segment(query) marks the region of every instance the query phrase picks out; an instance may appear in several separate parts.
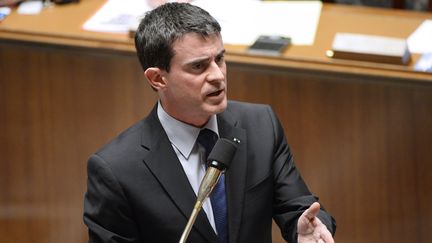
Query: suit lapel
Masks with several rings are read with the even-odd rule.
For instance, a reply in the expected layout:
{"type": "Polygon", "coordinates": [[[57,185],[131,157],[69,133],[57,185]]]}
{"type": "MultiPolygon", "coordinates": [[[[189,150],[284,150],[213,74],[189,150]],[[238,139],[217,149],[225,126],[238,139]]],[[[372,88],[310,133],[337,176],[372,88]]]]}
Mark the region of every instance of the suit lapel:
{"type": "MultiPolygon", "coordinates": [[[[176,205],[185,217],[186,221],[188,220],[195,204],[196,200],[196,196],[179,161],[165,132],[157,117],[156,106],[145,122],[142,138],[142,146],[149,151],[143,160],[144,162],[176,205]]],[[[210,224],[204,211],[201,210],[193,227],[205,238],[211,242],[217,241],[217,237],[210,224]]]]}
{"type": "Polygon", "coordinates": [[[218,115],[219,136],[231,140],[235,139],[240,142],[235,155],[226,173],[226,185],[228,201],[229,233],[230,242],[238,242],[238,236],[241,224],[242,213],[244,198],[244,191],[246,179],[247,164],[246,157],[247,153],[246,132],[245,130],[236,126],[237,121],[233,120],[230,112],[226,111],[218,115]]]}

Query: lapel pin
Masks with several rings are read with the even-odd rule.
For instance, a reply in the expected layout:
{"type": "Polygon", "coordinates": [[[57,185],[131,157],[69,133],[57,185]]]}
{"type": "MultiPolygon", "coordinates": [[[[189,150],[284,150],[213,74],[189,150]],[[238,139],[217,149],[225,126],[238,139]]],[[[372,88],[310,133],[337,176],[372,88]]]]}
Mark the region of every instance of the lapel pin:
{"type": "Polygon", "coordinates": [[[240,144],[241,141],[237,138],[233,138],[233,141],[237,143],[238,144],[240,144]]]}

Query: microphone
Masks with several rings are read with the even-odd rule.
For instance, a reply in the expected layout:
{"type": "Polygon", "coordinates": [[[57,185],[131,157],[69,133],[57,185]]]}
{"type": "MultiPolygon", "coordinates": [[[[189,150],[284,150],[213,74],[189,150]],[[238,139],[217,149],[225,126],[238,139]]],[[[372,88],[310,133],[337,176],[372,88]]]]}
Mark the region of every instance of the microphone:
{"type": "Polygon", "coordinates": [[[201,182],[200,187],[198,193],[196,202],[190,217],[181,237],[179,243],[185,243],[188,236],[205,199],[208,197],[217,183],[222,173],[224,173],[228,168],[233,158],[237,148],[237,143],[224,138],[220,138],[216,143],[214,147],[210,153],[207,160],[208,166],[205,176],[201,182]]]}

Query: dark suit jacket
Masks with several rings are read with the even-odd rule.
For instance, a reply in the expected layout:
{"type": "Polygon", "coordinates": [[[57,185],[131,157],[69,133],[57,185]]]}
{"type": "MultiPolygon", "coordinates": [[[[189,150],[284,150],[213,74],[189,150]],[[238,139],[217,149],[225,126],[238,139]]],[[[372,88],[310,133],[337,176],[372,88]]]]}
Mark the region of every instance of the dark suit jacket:
{"type": "MultiPolygon", "coordinates": [[[[84,204],[84,220],[89,229],[90,242],[148,242],[161,243],[178,242],[194,206],[196,197],[179,161],[158,119],[155,107],[148,117],[131,127],[91,157],[88,162],[88,186],[84,204]]],[[[241,141],[229,169],[226,173],[226,184],[229,221],[229,237],[231,243],[271,243],[272,216],[281,229],[285,239],[296,243],[296,227],[297,219],[304,210],[317,199],[309,191],[296,169],[280,123],[271,108],[265,105],[259,105],[230,101],[226,110],[217,116],[220,137],[231,139],[237,138],[241,141]]],[[[218,242],[217,237],[207,219],[205,212],[201,209],[187,242],[218,242]]],[[[333,233],[336,228],[332,217],[322,210],[318,216],[333,233]]]]}

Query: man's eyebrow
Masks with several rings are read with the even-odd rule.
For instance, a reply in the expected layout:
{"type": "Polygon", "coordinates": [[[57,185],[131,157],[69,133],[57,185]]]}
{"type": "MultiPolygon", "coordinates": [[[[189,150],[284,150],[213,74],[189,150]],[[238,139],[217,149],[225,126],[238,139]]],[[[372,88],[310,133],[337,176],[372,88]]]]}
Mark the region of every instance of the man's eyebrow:
{"type": "Polygon", "coordinates": [[[186,65],[193,65],[191,66],[198,64],[205,62],[206,62],[211,58],[207,57],[201,57],[203,58],[198,58],[191,60],[186,63],[186,65]]]}
{"type": "MultiPolygon", "coordinates": [[[[201,57],[203,58],[198,58],[191,60],[186,63],[186,65],[192,65],[199,64],[205,62],[206,62],[211,58],[209,57],[201,57]]],[[[223,49],[215,56],[218,57],[223,56],[227,50],[223,49]]]]}
{"type": "Polygon", "coordinates": [[[218,53],[219,54],[215,56],[221,56],[225,54],[226,50],[224,49],[223,49],[218,53]]]}

